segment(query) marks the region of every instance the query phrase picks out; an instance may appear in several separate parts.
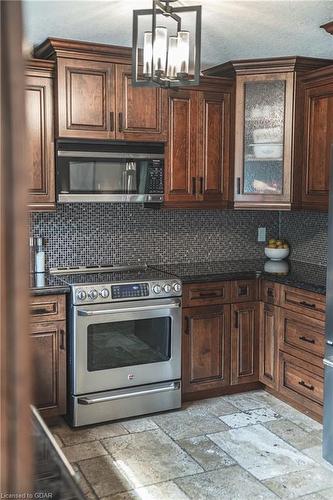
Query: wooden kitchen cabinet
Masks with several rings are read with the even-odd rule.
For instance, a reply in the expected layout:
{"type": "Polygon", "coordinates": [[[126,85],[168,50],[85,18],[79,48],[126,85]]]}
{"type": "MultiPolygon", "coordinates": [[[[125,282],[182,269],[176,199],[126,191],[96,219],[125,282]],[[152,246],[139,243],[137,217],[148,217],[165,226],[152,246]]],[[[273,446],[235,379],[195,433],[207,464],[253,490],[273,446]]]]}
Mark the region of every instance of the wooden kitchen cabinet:
{"type": "Polygon", "coordinates": [[[56,136],[86,139],[90,139],[138,141],[165,141],[167,137],[167,100],[166,93],[159,88],[133,87],[131,81],[131,48],[58,39],[47,39],[35,52],[39,57],[55,59],[57,70],[56,101],[57,114],[56,129],[56,136]]]}
{"type": "Polygon", "coordinates": [[[279,337],[278,322],[279,316],[279,308],[273,305],[260,302],[260,327],[259,350],[259,380],[265,385],[274,389],[277,389],[278,385],[278,359],[279,337]]]}
{"type": "Polygon", "coordinates": [[[55,169],[54,146],[54,124],[53,91],[54,65],[53,61],[33,60],[29,60],[26,64],[25,74],[26,124],[26,142],[27,146],[26,167],[28,172],[29,186],[29,208],[35,211],[55,209],[55,169]]]}
{"type": "Polygon", "coordinates": [[[165,197],[166,205],[188,207],[217,207],[224,208],[228,206],[230,198],[230,170],[232,162],[231,151],[231,128],[232,120],[231,111],[233,95],[232,81],[228,79],[218,79],[202,78],[200,86],[190,90],[171,90],[168,95],[169,121],[169,133],[166,154],[165,182],[166,190],[165,197]]]}
{"type": "Polygon", "coordinates": [[[100,61],[93,61],[65,58],[58,58],[57,63],[57,96],[56,100],[57,112],[57,123],[56,132],[58,137],[68,137],[92,139],[115,139],[115,125],[114,121],[115,111],[115,73],[114,66],[108,62],[100,61]]]}
{"type": "Polygon", "coordinates": [[[67,365],[66,354],[67,350],[66,323],[66,302],[65,295],[44,295],[31,297],[30,302],[30,307],[31,311],[30,318],[31,325],[30,329],[33,373],[33,402],[44,417],[52,417],[66,414],[67,388],[67,365]]]}
{"type": "Polygon", "coordinates": [[[301,204],[301,186],[299,180],[302,175],[302,149],[304,122],[303,109],[303,89],[299,78],[309,71],[331,64],[329,60],[298,57],[263,59],[231,62],[206,70],[204,74],[218,76],[234,76],[236,83],[235,136],[234,208],[282,209],[300,208],[301,204]]]}
{"type": "Polygon", "coordinates": [[[34,369],[33,384],[34,389],[33,396],[33,401],[36,406],[41,412],[43,416],[48,417],[66,414],[66,333],[65,322],[49,322],[47,323],[34,323],[31,328],[32,350],[32,361],[34,369]]]}
{"type": "Polygon", "coordinates": [[[166,141],[167,137],[167,92],[155,87],[133,87],[131,83],[131,65],[116,65],[116,106],[117,110],[116,121],[116,135],[117,139],[127,140],[148,141],[166,141]]]}
{"type": "Polygon", "coordinates": [[[302,208],[328,211],[329,184],[329,174],[331,162],[331,146],[333,139],[333,65],[313,72],[303,78],[302,83],[304,87],[304,163],[302,185],[302,208]]]}
{"type": "Polygon", "coordinates": [[[231,385],[250,383],[258,381],[259,377],[259,302],[244,302],[231,305],[231,385]]]}
{"type": "Polygon", "coordinates": [[[194,307],[183,309],[182,363],[182,385],[183,393],[189,393],[221,388],[230,384],[230,306],[220,305],[222,306],[194,307]]]}

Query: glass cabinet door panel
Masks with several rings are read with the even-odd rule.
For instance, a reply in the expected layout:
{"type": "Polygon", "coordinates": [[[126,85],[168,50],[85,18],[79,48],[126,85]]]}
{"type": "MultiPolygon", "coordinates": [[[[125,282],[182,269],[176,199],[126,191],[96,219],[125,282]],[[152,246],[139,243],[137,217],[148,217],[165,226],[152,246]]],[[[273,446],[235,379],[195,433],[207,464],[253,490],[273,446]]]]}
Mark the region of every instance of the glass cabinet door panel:
{"type": "Polygon", "coordinates": [[[245,98],[244,121],[243,194],[255,194],[278,195],[283,194],[284,168],[283,162],[284,148],[285,106],[286,83],[283,79],[262,81],[246,82],[244,88],[245,98]]]}

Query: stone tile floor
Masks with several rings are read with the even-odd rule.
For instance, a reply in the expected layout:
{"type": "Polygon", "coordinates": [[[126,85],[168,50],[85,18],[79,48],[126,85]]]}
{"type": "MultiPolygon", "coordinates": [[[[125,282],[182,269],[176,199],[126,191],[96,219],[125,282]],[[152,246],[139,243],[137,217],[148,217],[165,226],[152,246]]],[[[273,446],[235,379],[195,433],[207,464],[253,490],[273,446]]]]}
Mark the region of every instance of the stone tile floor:
{"type": "Polygon", "coordinates": [[[225,396],[184,404],[181,410],[73,430],[62,421],[51,428],[59,444],[77,472],[81,486],[87,499],[122,500],[136,499],[149,500],[216,499],[231,500],[291,498],[301,498],[305,500],[333,499],[333,467],[321,458],[322,426],[264,391],[254,391],[240,394],[225,396]]]}

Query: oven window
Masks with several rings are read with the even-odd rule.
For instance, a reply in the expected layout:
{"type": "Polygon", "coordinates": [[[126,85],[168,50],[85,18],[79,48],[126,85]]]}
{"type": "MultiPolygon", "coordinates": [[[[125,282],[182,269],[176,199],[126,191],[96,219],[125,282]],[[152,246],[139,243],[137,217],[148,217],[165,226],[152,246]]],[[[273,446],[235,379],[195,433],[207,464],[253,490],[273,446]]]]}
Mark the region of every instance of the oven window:
{"type": "Polygon", "coordinates": [[[88,325],[88,343],[87,347],[88,357],[88,371],[93,371],[110,369],[128,366],[162,362],[170,360],[171,354],[171,317],[154,318],[96,324],[88,325]]]}

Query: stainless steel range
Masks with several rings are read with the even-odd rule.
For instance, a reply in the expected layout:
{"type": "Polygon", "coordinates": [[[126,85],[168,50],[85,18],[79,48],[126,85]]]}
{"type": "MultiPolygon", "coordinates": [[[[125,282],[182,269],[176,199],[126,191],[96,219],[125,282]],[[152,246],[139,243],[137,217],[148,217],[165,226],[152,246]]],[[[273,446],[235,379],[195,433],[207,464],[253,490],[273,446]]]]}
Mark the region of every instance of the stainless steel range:
{"type": "Polygon", "coordinates": [[[56,275],[61,273],[61,279],[71,286],[70,327],[69,346],[70,402],[70,422],[73,427],[176,408],[181,406],[181,282],[167,274],[145,267],[136,268],[105,266],[96,268],[57,269],[56,275]]]}

